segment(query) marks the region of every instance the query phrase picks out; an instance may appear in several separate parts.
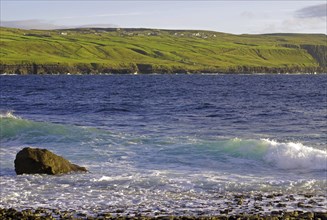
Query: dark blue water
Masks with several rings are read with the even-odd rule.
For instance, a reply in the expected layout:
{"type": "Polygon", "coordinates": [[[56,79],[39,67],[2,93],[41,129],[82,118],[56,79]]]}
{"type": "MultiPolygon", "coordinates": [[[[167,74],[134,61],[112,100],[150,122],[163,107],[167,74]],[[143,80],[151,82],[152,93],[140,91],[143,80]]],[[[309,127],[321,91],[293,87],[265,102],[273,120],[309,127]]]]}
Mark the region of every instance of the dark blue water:
{"type": "MultiPolygon", "coordinates": [[[[257,192],[281,191],[285,193],[311,192],[320,195],[326,188],[327,155],[326,151],[327,135],[327,75],[119,75],[97,76],[48,76],[0,76],[1,96],[1,116],[0,120],[1,156],[0,171],[2,206],[6,207],[10,202],[22,207],[32,204],[36,206],[44,205],[82,209],[97,207],[101,210],[106,210],[110,199],[112,207],[119,207],[122,202],[130,207],[151,207],[156,206],[166,210],[173,209],[186,201],[204,204],[209,208],[217,205],[211,197],[214,193],[257,192]],[[16,153],[25,146],[31,146],[47,148],[60,155],[64,155],[75,163],[87,166],[91,173],[86,175],[64,176],[58,178],[35,176],[16,177],[14,173],[13,162],[16,153]],[[39,186],[46,183],[55,190],[50,192],[58,197],[49,202],[48,193],[39,186]],[[81,195],[88,199],[84,206],[78,202],[81,195]]],[[[190,205],[189,210],[196,209],[190,205]]]]}
{"type": "Polygon", "coordinates": [[[210,137],[272,138],[285,141],[292,140],[308,142],[315,144],[326,144],[326,115],[327,99],[326,90],[327,76],[285,75],[258,75],[254,76],[246,75],[232,76],[228,75],[210,76],[167,75],[129,76],[19,76],[1,77],[1,109],[6,110],[14,110],[16,114],[31,119],[39,121],[49,120],[54,122],[101,127],[111,130],[117,130],[142,134],[161,135],[192,135],[210,137]]]}

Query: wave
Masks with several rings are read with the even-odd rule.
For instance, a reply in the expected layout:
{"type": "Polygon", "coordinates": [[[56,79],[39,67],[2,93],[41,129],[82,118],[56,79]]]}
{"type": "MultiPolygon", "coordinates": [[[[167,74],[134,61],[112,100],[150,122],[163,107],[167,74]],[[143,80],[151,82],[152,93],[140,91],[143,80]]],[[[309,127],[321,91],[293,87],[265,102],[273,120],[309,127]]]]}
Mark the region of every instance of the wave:
{"type": "Polygon", "coordinates": [[[306,169],[323,170],[327,170],[327,152],[325,151],[306,146],[301,143],[295,143],[291,142],[285,143],[280,143],[272,140],[264,139],[263,142],[268,145],[268,149],[263,158],[267,163],[271,163],[279,168],[286,169],[306,169]]]}
{"type": "Polygon", "coordinates": [[[13,114],[14,111],[0,111],[0,119],[10,118],[13,119],[21,119],[20,117],[13,114]]]}
{"type": "Polygon", "coordinates": [[[9,141],[18,141],[22,144],[34,144],[54,142],[59,143],[64,143],[84,141],[91,138],[90,135],[92,135],[92,130],[81,127],[70,125],[57,124],[48,122],[40,122],[24,119],[20,117],[15,115],[10,111],[6,112],[0,113],[0,138],[2,142],[9,141]]]}
{"type": "Polygon", "coordinates": [[[227,154],[236,157],[256,160],[260,160],[267,164],[269,164],[280,169],[299,169],[322,170],[327,170],[327,153],[326,151],[303,145],[302,143],[286,142],[288,143],[279,142],[272,140],[268,139],[254,140],[244,140],[236,138],[226,142],[222,144],[222,150],[227,154]]]}
{"type": "Polygon", "coordinates": [[[186,166],[199,165],[209,166],[211,162],[218,161],[222,161],[227,158],[229,162],[235,165],[241,165],[252,161],[262,163],[274,168],[283,169],[320,170],[327,170],[327,154],[326,150],[322,150],[307,146],[301,143],[289,142],[279,142],[268,139],[253,140],[236,138],[228,140],[223,140],[207,141],[203,139],[179,137],[175,138],[162,136],[158,140],[158,137],[141,137],[116,135],[104,130],[94,128],[34,121],[24,119],[17,116],[10,112],[4,112],[0,114],[0,138],[2,143],[13,141],[18,141],[19,145],[30,144],[35,144],[38,146],[44,143],[64,143],[65,147],[67,143],[87,143],[87,145],[92,145],[95,149],[108,150],[106,146],[113,145],[116,147],[110,151],[118,151],[117,155],[131,151],[136,155],[134,160],[138,160],[139,155],[145,156],[145,153],[151,155],[148,161],[153,161],[152,157],[156,158],[154,163],[159,163],[165,166],[170,163],[174,163],[185,164],[186,166]],[[122,152],[118,152],[121,146],[122,152]],[[207,159],[211,160],[209,165],[207,159]]]}

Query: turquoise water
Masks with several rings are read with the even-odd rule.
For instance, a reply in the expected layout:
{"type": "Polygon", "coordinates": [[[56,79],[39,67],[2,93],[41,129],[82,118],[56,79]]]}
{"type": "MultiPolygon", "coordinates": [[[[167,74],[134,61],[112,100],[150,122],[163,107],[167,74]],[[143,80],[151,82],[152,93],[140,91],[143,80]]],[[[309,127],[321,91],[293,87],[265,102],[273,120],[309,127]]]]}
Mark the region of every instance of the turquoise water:
{"type": "MultiPolygon", "coordinates": [[[[142,76],[116,75],[112,76],[1,76],[0,167],[1,207],[54,207],[79,210],[108,211],[119,209],[142,212],[149,210],[163,210],[169,213],[196,212],[200,210],[213,215],[224,198],[234,194],[281,193],[288,195],[312,194],[319,197],[324,196],[327,184],[326,119],[326,86],[327,76],[291,75],[149,75],[142,76]],[[57,176],[35,175],[15,176],[13,163],[16,153],[25,146],[45,148],[89,169],[90,173],[57,176]]],[[[315,209],[326,211],[325,206],[315,209]]]]}

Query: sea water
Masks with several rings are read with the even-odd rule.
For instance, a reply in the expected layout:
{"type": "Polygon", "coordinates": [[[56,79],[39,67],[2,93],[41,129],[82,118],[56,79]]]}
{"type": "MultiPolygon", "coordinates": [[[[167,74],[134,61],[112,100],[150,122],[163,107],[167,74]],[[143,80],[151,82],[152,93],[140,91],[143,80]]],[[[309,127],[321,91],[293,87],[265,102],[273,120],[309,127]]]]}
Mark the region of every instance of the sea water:
{"type": "Polygon", "coordinates": [[[1,95],[0,132],[0,184],[1,194],[0,207],[13,207],[17,208],[42,207],[77,210],[83,212],[112,212],[119,210],[146,213],[162,212],[177,214],[194,213],[217,214],[230,195],[280,193],[287,195],[299,195],[310,194],[322,200],[318,211],[327,211],[325,195],[326,190],[327,160],[326,144],[327,140],[327,75],[321,75],[119,75],[97,76],[31,76],[0,76],[1,95]],[[56,176],[40,175],[15,175],[14,162],[16,152],[28,146],[48,149],[79,165],[87,167],[90,172],[56,176]]]}

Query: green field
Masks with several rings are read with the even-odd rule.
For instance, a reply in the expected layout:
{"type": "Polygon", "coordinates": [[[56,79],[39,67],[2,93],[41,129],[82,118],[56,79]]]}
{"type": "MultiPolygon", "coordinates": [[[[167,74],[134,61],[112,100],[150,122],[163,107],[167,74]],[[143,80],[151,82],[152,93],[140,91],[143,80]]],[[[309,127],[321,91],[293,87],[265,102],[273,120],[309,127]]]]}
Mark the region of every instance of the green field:
{"type": "Polygon", "coordinates": [[[70,72],[71,73],[132,73],[136,72],[145,73],[208,72],[326,72],[327,51],[326,35],[320,34],[281,34],[259,35],[237,35],[208,31],[186,30],[125,29],[103,29],[99,28],[85,29],[45,30],[26,30],[1,27],[0,32],[1,73],[37,74],[70,72]]]}

